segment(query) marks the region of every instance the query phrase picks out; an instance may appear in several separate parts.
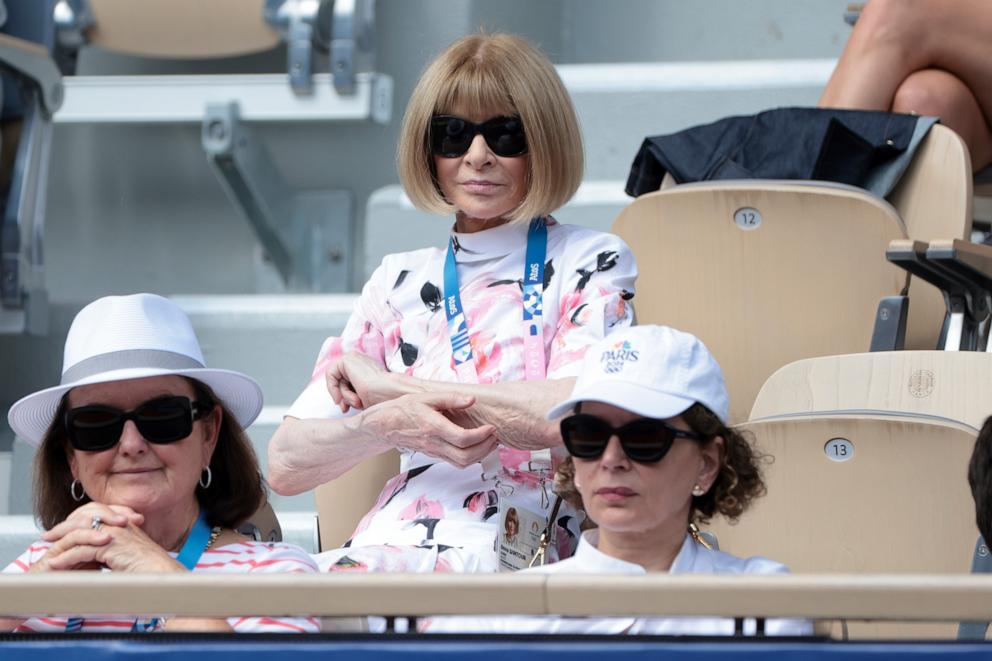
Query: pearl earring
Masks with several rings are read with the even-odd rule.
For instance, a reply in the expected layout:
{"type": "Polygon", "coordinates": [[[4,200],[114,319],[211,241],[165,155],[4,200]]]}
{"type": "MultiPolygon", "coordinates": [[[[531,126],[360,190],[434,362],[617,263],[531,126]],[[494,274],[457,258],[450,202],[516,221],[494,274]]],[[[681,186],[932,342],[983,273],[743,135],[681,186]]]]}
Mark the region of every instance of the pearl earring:
{"type": "Polygon", "coordinates": [[[694,497],[698,497],[703,495],[707,492],[699,484],[695,484],[691,492],[694,497]]]}

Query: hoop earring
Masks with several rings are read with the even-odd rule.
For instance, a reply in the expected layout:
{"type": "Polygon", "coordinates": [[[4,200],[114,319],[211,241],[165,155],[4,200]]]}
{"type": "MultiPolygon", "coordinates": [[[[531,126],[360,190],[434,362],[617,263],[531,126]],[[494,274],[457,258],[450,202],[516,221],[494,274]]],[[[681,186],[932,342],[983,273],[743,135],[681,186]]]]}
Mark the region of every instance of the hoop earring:
{"type": "Polygon", "coordinates": [[[206,489],[211,485],[212,481],[212,473],[210,467],[206,466],[201,472],[201,476],[198,482],[201,488],[206,489]]]}
{"type": "Polygon", "coordinates": [[[79,481],[74,478],[70,485],[70,494],[74,501],[79,502],[83,500],[86,496],[85,491],[79,481]],[[80,488],[80,492],[77,496],[76,490],[77,484],[80,488]]]}

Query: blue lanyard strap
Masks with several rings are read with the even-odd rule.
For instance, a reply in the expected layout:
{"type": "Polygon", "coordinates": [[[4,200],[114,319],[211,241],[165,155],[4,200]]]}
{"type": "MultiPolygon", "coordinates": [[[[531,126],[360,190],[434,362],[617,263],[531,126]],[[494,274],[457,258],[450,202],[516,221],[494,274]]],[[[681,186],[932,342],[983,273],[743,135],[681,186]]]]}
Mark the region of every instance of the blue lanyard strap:
{"type": "Polygon", "coordinates": [[[469,338],[467,323],[460,297],[456,262],[454,250],[454,242],[452,238],[449,242],[444,272],[445,308],[452,351],[456,367],[466,363],[470,364],[473,359],[469,338]]]}
{"type": "Polygon", "coordinates": [[[547,228],[543,220],[538,219],[531,222],[526,251],[526,263],[523,284],[523,321],[531,321],[536,317],[541,317],[543,310],[543,297],[544,275],[547,239],[547,228]]]}
{"type": "MultiPolygon", "coordinates": [[[[211,529],[206,520],[206,515],[202,508],[177,557],[177,561],[186,567],[189,571],[193,571],[203,553],[206,549],[211,533],[211,529]]],[[[154,631],[158,626],[159,618],[152,618],[145,620],[139,618],[134,622],[131,632],[143,632],[154,631]]],[[[67,618],[65,633],[72,633],[81,632],[85,618],[76,617],[67,618]]]]}
{"type": "Polygon", "coordinates": [[[206,515],[201,507],[199,515],[177,556],[177,561],[186,567],[189,571],[193,571],[201,556],[205,550],[211,534],[211,529],[206,520],[206,515]]]}
{"type": "MultiPolygon", "coordinates": [[[[536,218],[531,221],[528,232],[523,283],[523,320],[525,324],[525,342],[528,336],[540,341],[543,349],[543,297],[545,260],[547,248],[547,227],[544,218],[536,218]]],[[[466,370],[475,373],[474,361],[465,314],[460,295],[453,237],[449,242],[444,268],[445,311],[456,371],[462,375],[466,370]]],[[[533,374],[533,365],[527,371],[529,379],[533,374]]],[[[543,360],[540,369],[544,369],[543,360]]]]}

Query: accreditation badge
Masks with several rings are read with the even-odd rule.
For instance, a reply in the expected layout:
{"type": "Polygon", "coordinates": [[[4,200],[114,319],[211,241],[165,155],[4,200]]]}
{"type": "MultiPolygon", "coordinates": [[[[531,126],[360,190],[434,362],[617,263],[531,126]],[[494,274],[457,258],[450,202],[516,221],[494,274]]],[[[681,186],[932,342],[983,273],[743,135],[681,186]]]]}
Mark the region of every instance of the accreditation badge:
{"type": "MultiPolygon", "coordinates": [[[[501,495],[499,499],[498,522],[497,551],[500,571],[514,571],[527,568],[541,548],[541,536],[547,525],[547,513],[532,510],[511,495],[501,495]]],[[[549,563],[555,561],[558,557],[548,558],[549,563]]]]}

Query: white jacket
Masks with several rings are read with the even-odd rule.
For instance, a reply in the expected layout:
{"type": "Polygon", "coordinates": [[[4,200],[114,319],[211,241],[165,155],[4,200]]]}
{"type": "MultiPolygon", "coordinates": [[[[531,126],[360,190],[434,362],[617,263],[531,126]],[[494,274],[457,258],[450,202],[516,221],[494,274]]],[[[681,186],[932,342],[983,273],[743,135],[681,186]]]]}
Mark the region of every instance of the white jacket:
{"type": "MultiPolygon", "coordinates": [[[[492,633],[633,634],[668,635],[734,635],[734,622],[733,618],[701,617],[594,617],[518,616],[451,616],[430,618],[422,623],[422,630],[432,633],[474,632],[492,633]]],[[[747,574],[788,574],[786,565],[761,557],[739,558],[720,551],[706,549],[687,535],[670,569],[670,573],[747,574]]],[[[598,550],[598,529],[584,532],[574,556],[560,562],[522,571],[532,573],[643,574],[647,572],[642,566],[612,557],[598,550]]],[[[812,624],[806,620],[768,619],[765,628],[766,635],[808,635],[812,633],[812,624]]],[[[745,620],[744,634],[754,634],[754,620],[745,620]]]]}

